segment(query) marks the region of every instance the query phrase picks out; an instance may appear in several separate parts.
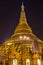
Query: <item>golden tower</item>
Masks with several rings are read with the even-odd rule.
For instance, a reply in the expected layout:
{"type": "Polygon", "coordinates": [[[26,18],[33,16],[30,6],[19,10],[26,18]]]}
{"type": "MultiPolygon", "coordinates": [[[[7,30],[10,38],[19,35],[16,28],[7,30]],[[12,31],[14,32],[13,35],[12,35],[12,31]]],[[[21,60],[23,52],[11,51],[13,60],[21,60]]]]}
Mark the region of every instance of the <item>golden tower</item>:
{"type": "Polygon", "coordinates": [[[42,58],[42,53],[43,45],[43,41],[36,37],[33,33],[30,27],[27,22],[25,14],[23,2],[21,8],[21,13],[19,21],[19,23],[16,28],[13,35],[2,44],[2,46],[0,46],[0,64],[3,65],[1,64],[6,65],[43,65],[42,58]]]}

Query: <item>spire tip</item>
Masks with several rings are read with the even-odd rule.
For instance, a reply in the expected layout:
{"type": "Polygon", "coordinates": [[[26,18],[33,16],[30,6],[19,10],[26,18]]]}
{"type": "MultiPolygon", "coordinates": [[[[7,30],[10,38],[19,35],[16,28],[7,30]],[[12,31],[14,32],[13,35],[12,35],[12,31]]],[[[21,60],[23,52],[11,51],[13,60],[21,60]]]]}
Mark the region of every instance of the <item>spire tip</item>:
{"type": "Polygon", "coordinates": [[[24,10],[24,6],[22,1],[22,5],[21,8],[23,12],[24,10]]]}

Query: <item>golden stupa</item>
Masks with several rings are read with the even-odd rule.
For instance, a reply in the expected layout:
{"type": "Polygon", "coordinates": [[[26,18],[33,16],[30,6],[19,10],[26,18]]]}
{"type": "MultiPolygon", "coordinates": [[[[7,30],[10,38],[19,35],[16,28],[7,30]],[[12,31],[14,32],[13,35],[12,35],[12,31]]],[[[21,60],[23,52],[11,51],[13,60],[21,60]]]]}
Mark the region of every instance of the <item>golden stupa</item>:
{"type": "Polygon", "coordinates": [[[24,7],[23,3],[22,2],[21,11],[21,15],[20,16],[19,23],[16,28],[14,32],[14,34],[12,34],[12,36],[5,41],[0,47],[0,65],[43,65],[43,41],[41,40],[35,35],[33,33],[30,26],[28,25],[25,14],[24,7]]]}

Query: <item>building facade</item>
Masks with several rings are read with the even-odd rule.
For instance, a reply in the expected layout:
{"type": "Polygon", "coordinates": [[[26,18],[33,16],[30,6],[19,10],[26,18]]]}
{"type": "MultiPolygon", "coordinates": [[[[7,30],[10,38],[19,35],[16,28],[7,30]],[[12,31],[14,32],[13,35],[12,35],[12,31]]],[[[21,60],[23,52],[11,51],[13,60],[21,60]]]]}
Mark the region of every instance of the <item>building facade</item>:
{"type": "Polygon", "coordinates": [[[12,36],[5,41],[0,47],[0,65],[43,65],[43,41],[36,37],[38,36],[34,35],[32,31],[30,26],[28,24],[26,18],[24,9],[24,5],[22,4],[20,17],[19,22],[14,32],[14,34],[12,34],[12,36]]]}

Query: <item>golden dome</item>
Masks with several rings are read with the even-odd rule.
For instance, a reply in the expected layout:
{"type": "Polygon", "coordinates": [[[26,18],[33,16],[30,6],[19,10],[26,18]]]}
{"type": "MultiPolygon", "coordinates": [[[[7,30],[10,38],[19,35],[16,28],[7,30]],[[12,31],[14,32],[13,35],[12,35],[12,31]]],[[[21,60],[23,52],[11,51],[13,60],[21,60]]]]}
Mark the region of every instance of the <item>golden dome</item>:
{"type": "Polygon", "coordinates": [[[19,23],[15,30],[14,34],[21,34],[25,33],[23,34],[28,33],[32,33],[32,31],[30,27],[27,23],[26,16],[25,15],[24,6],[22,2],[21,13],[19,23]]]}

